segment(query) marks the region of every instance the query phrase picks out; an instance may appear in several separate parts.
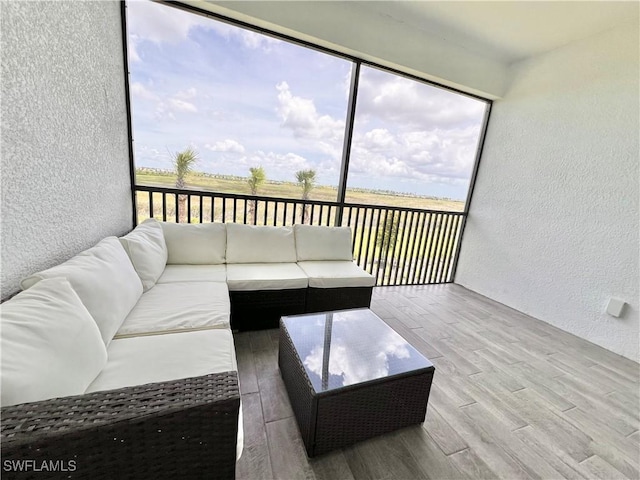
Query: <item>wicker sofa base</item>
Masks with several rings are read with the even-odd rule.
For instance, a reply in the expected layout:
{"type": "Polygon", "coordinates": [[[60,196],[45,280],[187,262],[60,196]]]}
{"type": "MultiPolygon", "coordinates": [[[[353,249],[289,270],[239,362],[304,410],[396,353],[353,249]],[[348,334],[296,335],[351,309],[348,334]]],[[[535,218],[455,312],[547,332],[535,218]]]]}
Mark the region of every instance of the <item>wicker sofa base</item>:
{"type": "Polygon", "coordinates": [[[302,289],[268,290],[250,291],[230,291],[231,311],[231,328],[240,331],[278,328],[281,316],[358,308],[366,308],[370,307],[373,287],[314,288],[310,287],[302,289]]]}
{"type": "Polygon", "coordinates": [[[366,308],[370,307],[373,287],[352,287],[330,288],[317,288],[309,287],[307,290],[306,309],[306,313],[310,313],[357,308],[366,308]]]}
{"type": "Polygon", "coordinates": [[[281,316],[305,313],[306,297],[307,288],[301,289],[269,290],[247,291],[230,291],[231,311],[231,328],[235,330],[256,330],[277,328],[281,316]]]}
{"type": "Polygon", "coordinates": [[[2,477],[22,479],[69,478],[106,479],[147,479],[204,478],[233,479],[235,474],[237,433],[240,398],[236,371],[203,376],[16,405],[2,408],[1,441],[3,465],[2,477]]]}

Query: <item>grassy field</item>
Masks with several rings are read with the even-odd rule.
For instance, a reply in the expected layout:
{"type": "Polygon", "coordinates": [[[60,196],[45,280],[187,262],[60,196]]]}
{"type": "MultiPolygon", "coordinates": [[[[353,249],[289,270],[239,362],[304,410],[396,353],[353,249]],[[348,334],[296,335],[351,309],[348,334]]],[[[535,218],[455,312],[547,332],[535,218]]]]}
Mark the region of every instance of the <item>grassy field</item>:
{"type": "MultiPolygon", "coordinates": [[[[454,200],[415,196],[394,195],[376,191],[348,190],[347,195],[347,201],[353,203],[439,210],[450,211],[464,211],[464,202],[454,200]]],[[[246,179],[239,179],[218,178],[192,174],[187,177],[186,182],[188,188],[199,189],[224,193],[251,194],[246,179]]],[[[300,198],[302,192],[298,184],[291,182],[267,182],[261,186],[258,194],[264,196],[290,198],[300,198]]],[[[174,174],[155,173],[147,171],[143,172],[137,171],[136,176],[136,184],[166,187],[174,187],[176,179],[174,174]]],[[[336,201],[337,195],[337,188],[328,186],[317,185],[311,192],[311,200],[336,201]]]]}
{"type": "MultiPolygon", "coordinates": [[[[444,212],[440,214],[411,213],[406,211],[393,213],[384,209],[345,209],[342,225],[350,224],[354,232],[354,255],[361,266],[376,276],[378,285],[393,284],[397,278],[403,283],[415,283],[445,281],[447,270],[454,256],[461,224],[460,219],[445,212],[461,212],[465,204],[451,200],[404,196],[400,197],[373,191],[358,191],[349,198],[353,203],[439,210],[444,212]]],[[[242,200],[201,198],[195,191],[194,195],[177,197],[173,195],[152,194],[154,218],[185,222],[189,210],[191,222],[233,222],[275,225],[306,223],[334,225],[336,210],[311,205],[306,209],[281,202],[255,202],[242,200]]],[[[242,194],[250,194],[246,180],[237,178],[220,178],[192,175],[187,180],[187,189],[242,194]]],[[[264,184],[258,193],[262,196],[280,197],[295,200],[300,199],[300,188],[296,183],[271,183],[264,184]]],[[[138,172],[137,184],[172,188],[175,184],[175,175],[138,172]]],[[[148,192],[138,192],[136,198],[139,223],[150,216],[150,196],[148,192]]],[[[335,201],[337,189],[325,186],[316,186],[312,192],[311,199],[335,201]]]]}

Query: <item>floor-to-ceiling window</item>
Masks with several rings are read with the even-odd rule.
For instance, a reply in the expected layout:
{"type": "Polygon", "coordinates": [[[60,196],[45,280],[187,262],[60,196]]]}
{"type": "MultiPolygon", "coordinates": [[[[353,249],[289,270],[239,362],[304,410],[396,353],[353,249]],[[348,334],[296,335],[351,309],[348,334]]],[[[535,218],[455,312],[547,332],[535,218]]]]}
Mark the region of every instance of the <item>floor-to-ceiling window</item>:
{"type": "Polygon", "coordinates": [[[196,157],[183,184],[193,188],[255,195],[415,207],[455,211],[464,210],[488,102],[363,63],[358,70],[356,102],[352,102],[355,113],[349,111],[353,68],[359,61],[160,3],[140,1],[127,3],[130,85],[136,179],[138,184],[175,185],[175,156],[189,148],[196,157]],[[354,119],[352,140],[345,143],[345,133],[350,112],[354,119]],[[346,198],[338,198],[341,170],[345,172],[346,198]],[[349,169],[341,169],[345,149],[349,149],[349,169]]]}
{"type": "Polygon", "coordinates": [[[128,60],[137,221],[152,217],[175,222],[241,222],[262,225],[291,225],[297,223],[350,226],[352,232],[354,260],[377,278],[377,285],[440,283],[452,280],[491,102],[437,85],[417,77],[305,42],[203,12],[185,4],[138,1],[126,3],[128,60]]]}

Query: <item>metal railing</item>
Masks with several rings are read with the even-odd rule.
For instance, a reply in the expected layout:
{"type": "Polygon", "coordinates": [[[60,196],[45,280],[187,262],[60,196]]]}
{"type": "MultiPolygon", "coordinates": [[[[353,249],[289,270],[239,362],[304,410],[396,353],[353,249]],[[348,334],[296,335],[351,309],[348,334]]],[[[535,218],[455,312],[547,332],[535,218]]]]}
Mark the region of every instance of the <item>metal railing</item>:
{"type": "Polygon", "coordinates": [[[452,282],[466,214],[462,212],[453,212],[386,206],[256,196],[138,185],[135,189],[137,221],[141,222],[150,216],[162,221],[196,223],[217,222],[280,226],[298,223],[329,226],[338,225],[351,227],[353,238],[353,255],[357,264],[376,277],[376,285],[381,286],[435,284],[452,282]]]}

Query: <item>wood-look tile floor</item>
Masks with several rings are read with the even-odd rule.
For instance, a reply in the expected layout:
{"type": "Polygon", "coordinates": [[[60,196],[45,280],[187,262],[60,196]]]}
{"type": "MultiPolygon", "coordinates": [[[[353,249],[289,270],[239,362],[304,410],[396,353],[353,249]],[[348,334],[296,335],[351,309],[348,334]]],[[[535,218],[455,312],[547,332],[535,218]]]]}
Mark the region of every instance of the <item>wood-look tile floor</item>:
{"type": "Polygon", "coordinates": [[[583,340],[456,285],[408,287],[385,287],[374,289],[372,309],[435,364],[436,370],[425,423],[389,434],[313,459],[308,460],[277,364],[278,330],[239,333],[235,335],[244,416],[245,450],[237,465],[237,479],[476,479],[625,479],[640,479],[639,365],[583,340]]]}

